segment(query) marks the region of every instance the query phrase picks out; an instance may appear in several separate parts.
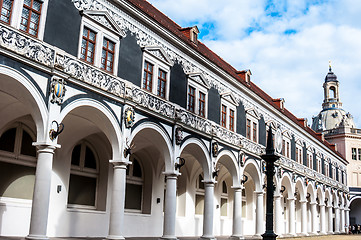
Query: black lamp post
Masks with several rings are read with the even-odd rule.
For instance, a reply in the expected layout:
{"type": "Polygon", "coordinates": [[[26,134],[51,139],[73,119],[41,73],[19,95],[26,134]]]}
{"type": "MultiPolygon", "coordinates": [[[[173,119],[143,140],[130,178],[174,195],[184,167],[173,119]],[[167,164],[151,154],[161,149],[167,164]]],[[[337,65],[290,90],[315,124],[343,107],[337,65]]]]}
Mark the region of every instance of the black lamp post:
{"type": "Polygon", "coordinates": [[[266,154],[261,156],[261,158],[265,160],[266,164],[267,187],[266,210],[266,231],[262,236],[264,240],[276,240],[277,235],[274,233],[273,228],[273,206],[274,192],[275,188],[273,183],[273,179],[275,172],[274,162],[280,158],[275,154],[275,150],[273,144],[273,139],[272,128],[270,127],[268,131],[268,137],[267,141],[266,154]]]}

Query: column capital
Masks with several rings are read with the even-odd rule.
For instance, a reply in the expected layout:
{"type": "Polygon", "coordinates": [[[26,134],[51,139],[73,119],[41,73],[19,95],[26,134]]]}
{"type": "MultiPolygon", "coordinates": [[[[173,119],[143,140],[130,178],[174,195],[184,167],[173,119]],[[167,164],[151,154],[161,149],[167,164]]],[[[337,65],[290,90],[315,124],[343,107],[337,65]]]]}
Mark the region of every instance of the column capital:
{"type": "Polygon", "coordinates": [[[332,208],[334,206],[330,205],[325,206],[328,208],[332,208]]]}
{"type": "Polygon", "coordinates": [[[303,203],[307,203],[309,201],[305,200],[301,200],[298,202],[303,203]]]}
{"type": "Polygon", "coordinates": [[[61,148],[61,145],[53,143],[45,142],[33,142],[32,145],[36,147],[38,152],[43,152],[54,153],[55,149],[60,148],[61,148]]]}
{"type": "Polygon", "coordinates": [[[164,172],[161,174],[166,175],[164,176],[168,179],[172,179],[172,178],[176,179],[182,174],[175,172],[164,172]]]}
{"type": "Polygon", "coordinates": [[[322,207],[327,206],[325,204],[321,203],[320,202],[319,206],[322,207]]]}
{"type": "Polygon", "coordinates": [[[254,193],[258,194],[256,195],[261,195],[262,194],[263,196],[264,192],[265,191],[254,191],[254,193]]]}
{"type": "Polygon", "coordinates": [[[216,182],[215,180],[202,180],[202,182],[206,185],[213,185],[214,186],[216,182]]]}
{"type": "Polygon", "coordinates": [[[132,164],[133,163],[129,161],[113,160],[109,160],[110,163],[112,163],[114,168],[122,168],[126,169],[128,165],[132,164]]]}
{"type": "Polygon", "coordinates": [[[278,198],[277,199],[282,197],[282,195],[280,194],[276,194],[278,195],[274,195],[274,198],[278,198]]]}
{"type": "Polygon", "coordinates": [[[293,197],[289,197],[291,198],[287,198],[287,200],[292,201],[293,200],[294,202],[295,198],[293,197]]]}
{"type": "Polygon", "coordinates": [[[311,207],[312,205],[316,205],[318,203],[316,202],[310,202],[311,207]]]}
{"type": "Polygon", "coordinates": [[[235,186],[231,186],[232,189],[234,189],[234,191],[240,191],[244,189],[245,189],[245,187],[241,185],[237,185],[235,186]]]}

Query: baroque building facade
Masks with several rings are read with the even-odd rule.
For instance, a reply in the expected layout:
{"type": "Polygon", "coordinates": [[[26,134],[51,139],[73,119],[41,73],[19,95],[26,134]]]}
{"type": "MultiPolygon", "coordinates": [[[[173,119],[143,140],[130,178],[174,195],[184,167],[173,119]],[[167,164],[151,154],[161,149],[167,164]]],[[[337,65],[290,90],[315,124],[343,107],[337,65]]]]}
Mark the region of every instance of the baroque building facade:
{"type": "Polygon", "coordinates": [[[361,144],[361,130],[356,127],[352,115],[343,109],[340,99],[339,82],[337,76],[332,71],[331,66],[330,66],[323,85],[324,91],[324,100],[322,106],[322,111],[317,116],[313,117],[312,129],[319,133],[322,133],[327,141],[336,145],[337,149],[348,162],[347,169],[347,185],[349,186],[350,194],[350,225],[361,224],[361,144]]]}
{"type": "Polygon", "coordinates": [[[283,99],[273,99],[252,82],[250,70],[238,71],[197,40],[198,27],[181,28],[146,1],[140,0],[2,0],[0,27],[0,169],[1,173],[0,198],[0,235],[5,236],[24,236],[28,239],[46,239],[50,237],[104,237],[111,239],[146,236],[173,240],[178,236],[199,236],[204,239],[213,239],[217,236],[229,236],[239,240],[246,236],[259,236],[264,233],[265,219],[265,165],[260,156],[265,153],[266,130],[271,128],[277,133],[281,159],[276,162],[275,191],[275,230],[277,234],[290,236],[343,233],[348,222],[349,206],[346,169],[348,163],[333,146],[307,126],[307,121],[296,117],[285,108],[283,99]]]}

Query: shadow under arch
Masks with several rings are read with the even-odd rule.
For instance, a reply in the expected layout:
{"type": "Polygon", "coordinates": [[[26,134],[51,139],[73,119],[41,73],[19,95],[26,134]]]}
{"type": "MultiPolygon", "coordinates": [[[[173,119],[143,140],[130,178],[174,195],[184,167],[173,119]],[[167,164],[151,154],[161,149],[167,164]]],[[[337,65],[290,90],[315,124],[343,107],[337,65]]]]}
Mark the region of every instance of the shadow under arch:
{"type": "Polygon", "coordinates": [[[1,111],[0,128],[10,121],[28,114],[32,116],[36,126],[36,134],[38,142],[45,142],[46,139],[42,139],[48,134],[45,134],[48,111],[43,95],[39,91],[39,90],[34,83],[18,71],[0,65],[0,96],[1,102],[0,106],[3,106],[1,111]]]}

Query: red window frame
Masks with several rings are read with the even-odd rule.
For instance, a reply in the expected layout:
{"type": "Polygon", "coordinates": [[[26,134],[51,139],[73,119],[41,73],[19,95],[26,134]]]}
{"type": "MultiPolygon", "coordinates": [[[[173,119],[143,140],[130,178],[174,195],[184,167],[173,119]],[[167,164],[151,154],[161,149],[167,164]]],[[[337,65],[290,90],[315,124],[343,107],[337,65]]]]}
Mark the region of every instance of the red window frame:
{"type": "Polygon", "coordinates": [[[113,73],[114,63],[115,47],[115,43],[105,38],[103,40],[102,54],[101,63],[101,69],[102,69],[108,72],[113,73]],[[107,58],[110,56],[111,56],[111,58],[107,58]]]}
{"type": "Polygon", "coordinates": [[[227,108],[226,106],[222,104],[221,115],[221,123],[222,127],[225,127],[226,129],[226,122],[227,112],[227,108]]]}
{"type": "Polygon", "coordinates": [[[143,83],[143,89],[147,90],[148,91],[152,92],[152,87],[153,71],[154,67],[153,64],[149,63],[150,62],[145,61],[144,66],[143,83]]]}
{"type": "Polygon", "coordinates": [[[205,96],[206,96],[203,92],[199,92],[199,114],[201,117],[205,117],[205,96]]]}
{"type": "Polygon", "coordinates": [[[251,140],[251,120],[249,119],[247,119],[246,126],[246,135],[247,139],[251,140]]]}
{"type": "Polygon", "coordinates": [[[3,5],[4,0],[0,0],[0,6],[1,12],[0,21],[5,23],[10,24],[12,12],[13,6],[13,2],[15,1],[11,0],[10,0],[11,4],[11,5],[10,9],[4,8],[4,3],[3,5]],[[8,21],[2,21],[3,17],[8,18],[8,21]],[[6,15],[3,14],[3,8],[6,12],[6,15]]]}
{"type": "Polygon", "coordinates": [[[286,142],[286,157],[289,158],[290,157],[290,153],[289,155],[290,151],[290,146],[289,142],[286,142]]]}
{"type": "Polygon", "coordinates": [[[166,96],[166,80],[167,74],[164,70],[160,69],[159,68],[158,75],[158,84],[157,95],[163,98],[167,97],[166,96]]]}
{"type": "Polygon", "coordinates": [[[30,2],[30,6],[26,5],[25,0],[24,2],[21,16],[20,29],[21,30],[36,37],[38,36],[39,25],[40,21],[42,7],[42,3],[40,1],[36,0],[29,0],[30,2]],[[33,8],[34,2],[38,2],[40,5],[39,11],[33,8]],[[38,21],[36,22],[30,21],[33,19],[32,16],[33,14],[37,14],[38,16],[38,21]],[[28,14],[25,18],[24,15],[24,11],[28,10],[28,14]],[[35,34],[31,33],[32,30],[33,32],[34,30],[35,34]]]}
{"type": "Polygon", "coordinates": [[[253,141],[256,142],[257,142],[257,123],[253,122],[253,141]]]}
{"type": "Polygon", "coordinates": [[[190,86],[188,88],[188,110],[194,113],[195,111],[195,93],[196,91],[194,87],[190,86]]]}
{"type": "Polygon", "coordinates": [[[229,129],[230,131],[234,131],[234,117],[235,113],[234,110],[230,109],[229,116],[229,129]]]}
{"type": "Polygon", "coordinates": [[[81,50],[81,60],[83,60],[89,63],[94,64],[94,60],[96,43],[96,38],[97,36],[95,32],[86,27],[84,27],[82,39],[81,50]],[[95,35],[94,39],[93,41],[90,37],[91,32],[92,33],[95,35]],[[91,43],[93,46],[93,52],[91,52],[89,46],[91,43]],[[85,42],[85,49],[83,46],[84,40],[85,42]],[[89,51],[91,53],[89,57],[88,55],[89,51]],[[84,35],[85,33],[86,30],[86,35],[84,35]]]}

